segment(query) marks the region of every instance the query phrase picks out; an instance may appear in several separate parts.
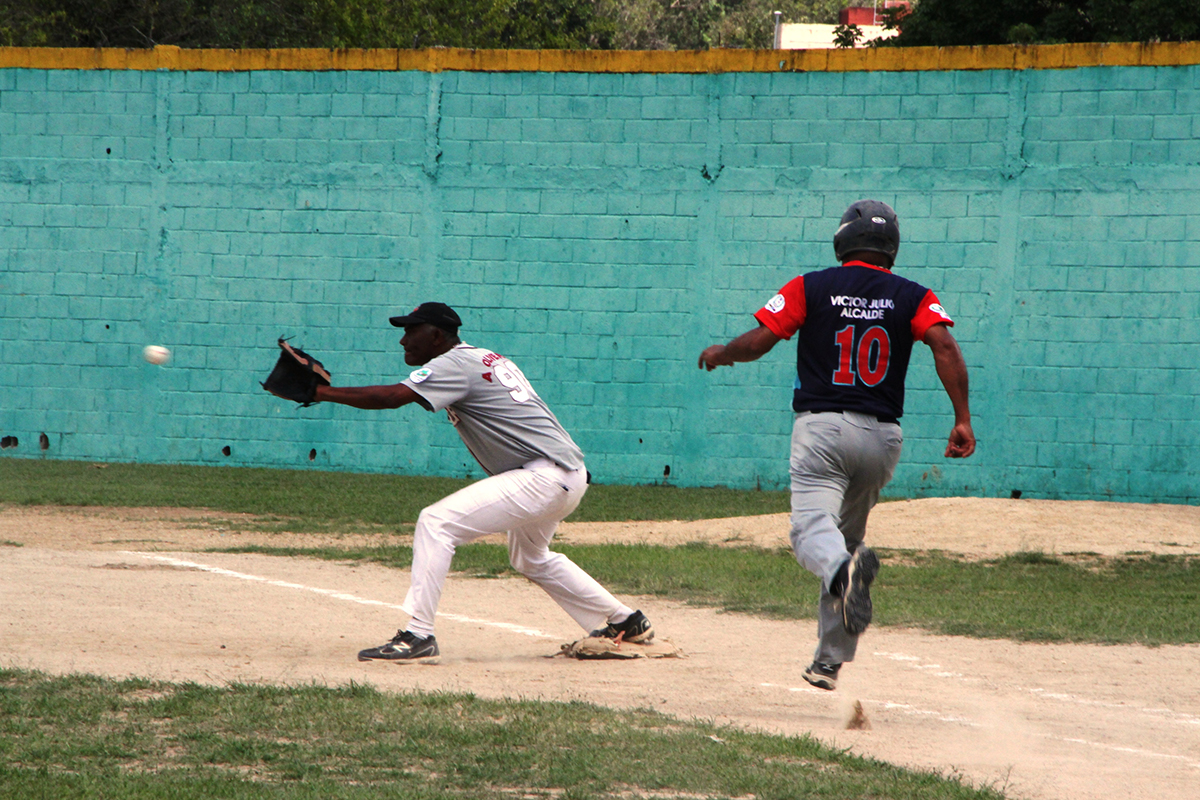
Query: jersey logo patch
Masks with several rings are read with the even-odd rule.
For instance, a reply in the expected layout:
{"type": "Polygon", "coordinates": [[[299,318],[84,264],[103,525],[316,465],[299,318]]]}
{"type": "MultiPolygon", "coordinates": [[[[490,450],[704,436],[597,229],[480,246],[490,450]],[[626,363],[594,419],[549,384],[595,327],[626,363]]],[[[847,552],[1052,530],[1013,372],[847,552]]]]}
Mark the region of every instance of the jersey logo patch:
{"type": "Polygon", "coordinates": [[[482,374],[482,378],[491,384],[492,380],[492,373],[488,372],[482,374]]]}
{"type": "Polygon", "coordinates": [[[427,368],[421,368],[410,373],[409,380],[415,384],[419,384],[428,378],[432,373],[431,369],[427,368]]]}
{"type": "Polygon", "coordinates": [[[777,294],[766,304],[765,308],[772,313],[779,313],[785,306],[786,301],[784,296],[781,294],[777,294]]]}
{"type": "Polygon", "coordinates": [[[940,304],[935,303],[929,305],[929,310],[943,317],[943,318],[950,319],[949,315],[947,314],[945,310],[940,304]]]}

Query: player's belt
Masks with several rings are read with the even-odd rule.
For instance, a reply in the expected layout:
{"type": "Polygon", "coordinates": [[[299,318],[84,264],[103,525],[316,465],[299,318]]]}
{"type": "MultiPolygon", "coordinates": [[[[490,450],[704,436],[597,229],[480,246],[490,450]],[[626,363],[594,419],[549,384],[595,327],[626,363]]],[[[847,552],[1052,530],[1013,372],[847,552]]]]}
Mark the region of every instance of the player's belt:
{"type": "MultiPolygon", "coordinates": [[[[865,412],[860,412],[856,411],[850,413],[859,413],[868,416],[875,417],[880,423],[899,424],[899,419],[894,417],[876,415],[865,412]]],[[[846,410],[829,410],[824,412],[813,412],[816,413],[847,413],[846,410]]]]}
{"type": "Polygon", "coordinates": [[[552,460],[544,458],[538,458],[524,464],[519,468],[531,470],[550,467],[557,467],[561,469],[563,468],[552,460]]]}
{"type": "MultiPolygon", "coordinates": [[[[543,458],[539,458],[521,465],[520,469],[527,469],[531,470],[540,468],[551,467],[555,467],[570,472],[574,471],[552,460],[543,458]]],[[[588,485],[591,483],[591,473],[585,470],[588,485]]]]}

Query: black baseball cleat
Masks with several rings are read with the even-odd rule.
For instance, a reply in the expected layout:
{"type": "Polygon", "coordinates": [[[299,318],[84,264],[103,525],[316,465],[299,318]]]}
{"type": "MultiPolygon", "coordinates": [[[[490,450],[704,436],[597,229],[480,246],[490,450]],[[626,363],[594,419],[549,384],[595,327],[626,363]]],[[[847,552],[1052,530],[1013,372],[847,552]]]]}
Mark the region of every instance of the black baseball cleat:
{"type": "Polygon", "coordinates": [[[802,677],[811,685],[818,688],[831,691],[836,689],[837,679],[841,664],[826,664],[814,661],[803,673],[802,677]]]}
{"type": "Polygon", "coordinates": [[[873,609],[869,591],[870,585],[877,575],[880,566],[878,558],[870,548],[859,544],[848,564],[847,581],[842,598],[842,606],[844,627],[847,632],[853,635],[861,634],[871,622],[873,609]]]}
{"type": "Polygon", "coordinates": [[[435,637],[422,638],[406,630],[400,630],[390,642],[377,647],[363,650],[358,653],[358,661],[384,660],[401,663],[436,663],[439,655],[439,650],[435,637]]]}
{"type": "Polygon", "coordinates": [[[607,638],[616,639],[620,636],[623,642],[640,643],[653,639],[654,631],[650,622],[641,611],[637,609],[625,620],[618,623],[608,622],[605,627],[591,632],[590,636],[594,638],[607,638]]]}

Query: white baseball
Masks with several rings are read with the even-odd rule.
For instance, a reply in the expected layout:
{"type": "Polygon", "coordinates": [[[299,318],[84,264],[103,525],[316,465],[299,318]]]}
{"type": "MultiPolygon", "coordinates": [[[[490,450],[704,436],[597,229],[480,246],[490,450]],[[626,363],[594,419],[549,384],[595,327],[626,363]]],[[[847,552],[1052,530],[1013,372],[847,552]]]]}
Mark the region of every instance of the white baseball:
{"type": "Polygon", "coordinates": [[[152,364],[159,365],[165,364],[169,359],[171,354],[169,349],[160,345],[147,345],[143,351],[143,356],[146,361],[152,364]]]}

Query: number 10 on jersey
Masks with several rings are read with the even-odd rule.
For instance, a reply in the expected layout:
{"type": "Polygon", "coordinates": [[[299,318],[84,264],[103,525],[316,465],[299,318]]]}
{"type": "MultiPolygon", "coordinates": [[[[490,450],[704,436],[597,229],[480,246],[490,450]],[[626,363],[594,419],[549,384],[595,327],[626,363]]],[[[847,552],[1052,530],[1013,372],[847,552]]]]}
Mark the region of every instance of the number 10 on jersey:
{"type": "Polygon", "coordinates": [[[834,345],[838,348],[838,368],[833,375],[833,383],[837,385],[855,385],[856,378],[869,387],[877,386],[887,375],[890,353],[890,339],[886,330],[879,326],[873,326],[867,329],[858,340],[856,348],[855,336],[856,332],[855,326],[849,325],[836,332],[834,345]]]}

